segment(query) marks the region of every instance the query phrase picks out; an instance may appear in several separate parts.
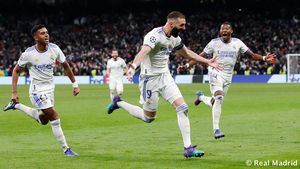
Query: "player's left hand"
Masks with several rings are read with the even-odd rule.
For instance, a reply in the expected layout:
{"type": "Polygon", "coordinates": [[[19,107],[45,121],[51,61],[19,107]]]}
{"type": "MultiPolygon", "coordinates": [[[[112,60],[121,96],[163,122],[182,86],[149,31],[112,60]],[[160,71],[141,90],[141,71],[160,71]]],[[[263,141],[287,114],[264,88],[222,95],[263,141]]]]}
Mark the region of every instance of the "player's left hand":
{"type": "Polygon", "coordinates": [[[73,87],[73,95],[76,96],[79,94],[80,90],[80,88],[79,87],[75,87],[74,89],[73,87]]]}
{"type": "Polygon", "coordinates": [[[132,82],[134,74],[135,74],[135,70],[131,67],[130,67],[127,72],[127,79],[131,82],[132,82]]]}
{"type": "Polygon", "coordinates": [[[213,58],[209,60],[208,65],[218,70],[223,70],[223,65],[216,60],[216,57],[213,57],[213,58]]]}
{"type": "Polygon", "coordinates": [[[266,57],[265,61],[270,64],[275,64],[276,62],[276,55],[274,54],[268,53],[266,56],[266,57]]]}
{"type": "Polygon", "coordinates": [[[177,74],[181,74],[185,69],[187,69],[186,65],[182,65],[180,66],[175,70],[177,70],[177,74]]]}

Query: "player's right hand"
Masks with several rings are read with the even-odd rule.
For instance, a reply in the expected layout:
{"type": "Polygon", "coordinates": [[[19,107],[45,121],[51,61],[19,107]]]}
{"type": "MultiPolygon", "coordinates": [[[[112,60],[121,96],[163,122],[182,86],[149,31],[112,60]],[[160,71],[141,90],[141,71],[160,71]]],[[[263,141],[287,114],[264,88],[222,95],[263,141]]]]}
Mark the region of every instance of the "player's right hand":
{"type": "Polygon", "coordinates": [[[79,94],[80,90],[80,88],[79,87],[75,87],[74,89],[73,87],[73,96],[77,96],[79,94]]]}
{"type": "Polygon", "coordinates": [[[180,74],[186,69],[186,65],[182,65],[178,67],[177,70],[177,74],[180,74]]]}
{"type": "Polygon", "coordinates": [[[276,62],[276,55],[274,54],[268,53],[266,57],[266,62],[270,64],[275,64],[276,62]]]}
{"type": "Polygon", "coordinates": [[[14,103],[18,103],[19,102],[19,98],[17,93],[15,92],[13,92],[11,98],[11,99],[14,103]]]}
{"type": "Polygon", "coordinates": [[[213,57],[213,58],[209,60],[208,65],[220,71],[223,70],[223,65],[216,60],[216,57],[213,57]]]}
{"type": "Polygon", "coordinates": [[[134,73],[135,75],[135,70],[131,67],[130,67],[127,72],[127,78],[131,83],[133,79],[133,77],[134,73]]]}

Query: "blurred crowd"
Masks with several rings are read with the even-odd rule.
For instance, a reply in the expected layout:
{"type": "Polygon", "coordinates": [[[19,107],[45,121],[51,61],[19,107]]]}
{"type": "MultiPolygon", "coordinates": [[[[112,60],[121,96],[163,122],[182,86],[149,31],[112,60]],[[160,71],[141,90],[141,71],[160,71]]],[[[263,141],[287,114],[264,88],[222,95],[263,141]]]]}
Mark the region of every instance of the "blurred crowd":
{"type": "MultiPolygon", "coordinates": [[[[65,54],[73,70],[75,75],[104,75],[107,61],[110,57],[111,49],[115,48],[119,50],[119,54],[128,64],[132,61],[142,45],[144,35],[154,27],[162,26],[165,22],[165,17],[167,12],[156,11],[150,14],[145,12],[133,13],[135,12],[122,13],[114,12],[98,15],[94,15],[66,17],[63,12],[53,14],[38,16],[12,16],[0,15],[0,76],[11,76],[13,68],[22,52],[28,47],[35,44],[30,34],[30,30],[33,25],[42,23],[46,25],[50,34],[50,41],[60,46],[60,47],[65,54]]],[[[286,74],[286,61],[285,54],[300,52],[300,25],[299,20],[295,17],[285,17],[273,18],[266,14],[254,13],[256,14],[242,13],[238,14],[232,13],[221,14],[216,12],[209,13],[187,13],[187,30],[181,36],[185,45],[197,53],[200,53],[211,39],[218,37],[220,24],[224,21],[224,18],[232,23],[234,31],[234,36],[240,39],[253,51],[261,54],[265,54],[269,52],[275,53],[277,57],[277,63],[273,66],[260,61],[254,61],[246,56],[240,56],[235,66],[234,71],[235,74],[286,74]]],[[[184,64],[189,61],[171,54],[169,67],[173,75],[177,74],[176,68],[180,65],[184,64]]],[[[186,74],[207,74],[207,69],[205,65],[198,64],[181,73],[186,74]]],[[[63,75],[63,70],[59,64],[55,71],[55,75],[63,75]]]]}

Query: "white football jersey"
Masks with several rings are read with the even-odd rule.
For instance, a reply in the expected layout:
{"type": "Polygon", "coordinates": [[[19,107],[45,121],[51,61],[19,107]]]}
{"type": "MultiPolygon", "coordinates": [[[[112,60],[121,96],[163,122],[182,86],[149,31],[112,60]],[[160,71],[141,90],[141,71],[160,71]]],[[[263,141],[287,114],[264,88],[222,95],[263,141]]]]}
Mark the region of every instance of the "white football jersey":
{"type": "Polygon", "coordinates": [[[179,36],[175,38],[174,36],[167,37],[163,30],[163,27],[157,27],[159,28],[155,28],[148,33],[146,35],[144,38],[143,45],[146,45],[152,48],[152,49],[141,64],[141,74],[148,75],[158,75],[169,71],[168,65],[169,61],[169,55],[175,47],[176,48],[181,48],[183,45],[179,36]]]}
{"type": "MultiPolygon", "coordinates": [[[[221,38],[215,38],[217,39],[212,39],[207,45],[203,51],[207,54],[213,54],[213,57],[217,57],[216,58],[218,62],[223,64],[224,68],[223,70],[219,72],[222,76],[226,78],[226,77],[231,78],[233,73],[234,66],[240,53],[244,53],[249,49],[240,39],[236,38],[231,38],[230,42],[228,43],[224,43],[221,38]]],[[[209,70],[212,70],[211,66],[209,70]]]]}
{"type": "Polygon", "coordinates": [[[125,67],[126,69],[126,64],[124,60],[122,58],[118,57],[116,61],[112,58],[108,60],[107,65],[107,66],[110,70],[110,79],[112,78],[116,78],[120,79],[121,78],[122,80],[123,76],[125,67]]]}
{"type": "Polygon", "coordinates": [[[52,43],[48,43],[48,48],[45,52],[41,52],[37,51],[36,46],[33,46],[26,49],[21,55],[18,61],[18,65],[21,67],[25,67],[26,65],[29,70],[30,77],[32,81],[43,82],[48,82],[53,81],[53,69],[55,66],[56,60],[60,62],[61,63],[65,62],[66,59],[65,56],[61,50],[58,46],[52,43]]]}

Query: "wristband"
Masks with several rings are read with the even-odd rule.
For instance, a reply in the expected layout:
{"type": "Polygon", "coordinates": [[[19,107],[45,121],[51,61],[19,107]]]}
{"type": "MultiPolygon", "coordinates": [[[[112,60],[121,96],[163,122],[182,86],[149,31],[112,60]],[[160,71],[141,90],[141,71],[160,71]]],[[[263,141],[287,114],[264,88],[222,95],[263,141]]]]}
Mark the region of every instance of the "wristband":
{"type": "Polygon", "coordinates": [[[190,67],[189,63],[186,63],[186,68],[189,68],[190,67]]]}
{"type": "Polygon", "coordinates": [[[134,69],[135,70],[137,66],[135,66],[137,65],[133,63],[129,65],[131,66],[130,67],[134,69]]]}
{"type": "Polygon", "coordinates": [[[266,61],[266,56],[263,56],[262,59],[264,61],[266,61]]]}
{"type": "Polygon", "coordinates": [[[72,87],[75,88],[79,87],[77,82],[76,81],[72,83],[72,87]]]}

